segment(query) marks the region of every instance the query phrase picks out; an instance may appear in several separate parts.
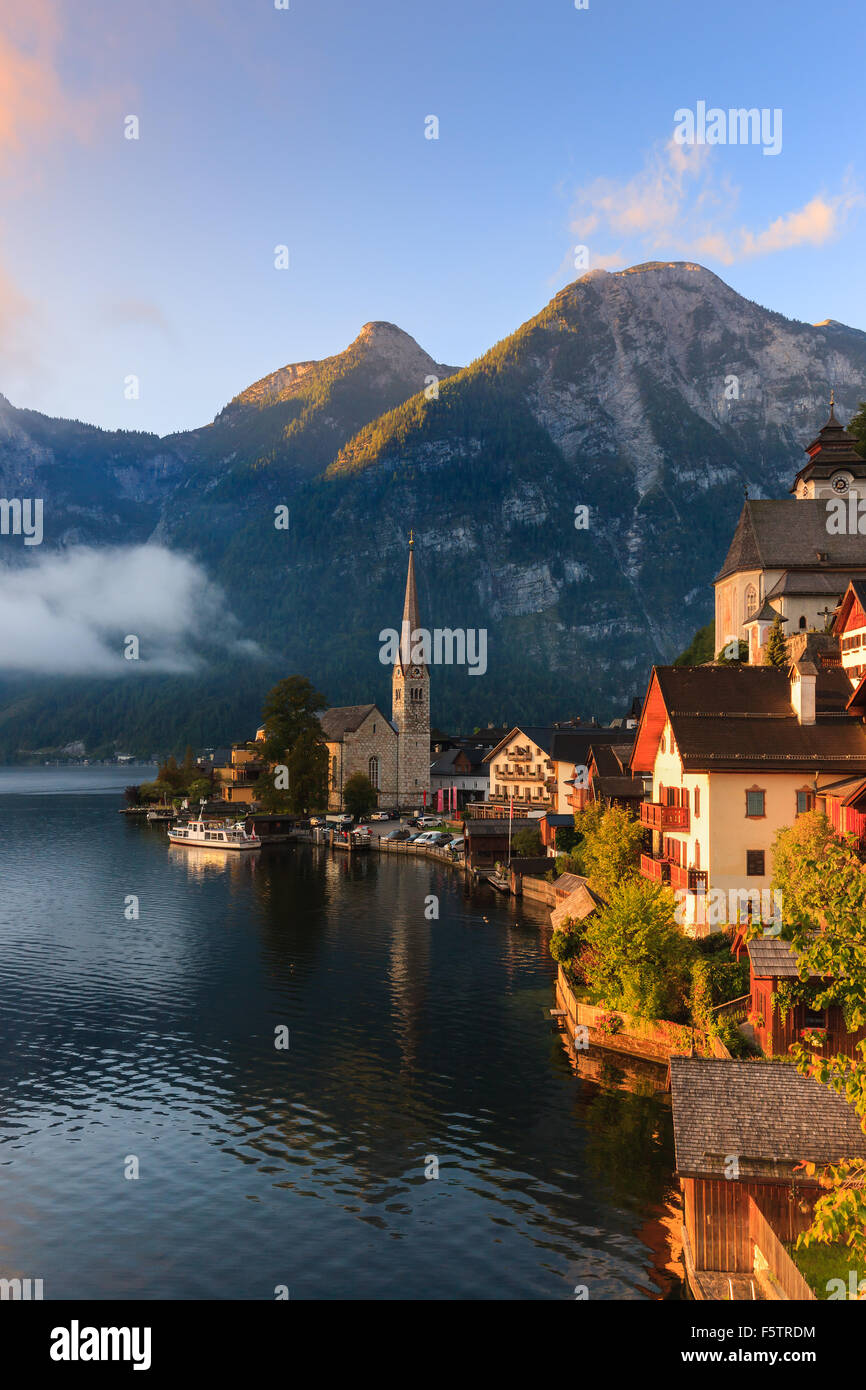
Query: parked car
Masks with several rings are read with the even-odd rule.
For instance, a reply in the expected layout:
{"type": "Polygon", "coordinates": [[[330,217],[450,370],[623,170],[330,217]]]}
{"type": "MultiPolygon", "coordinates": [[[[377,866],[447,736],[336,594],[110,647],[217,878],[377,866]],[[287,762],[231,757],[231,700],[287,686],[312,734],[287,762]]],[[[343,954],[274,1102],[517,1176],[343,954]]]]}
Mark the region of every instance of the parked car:
{"type": "Polygon", "coordinates": [[[441,817],[432,815],[423,815],[418,818],[418,824],[423,827],[434,827],[441,824],[441,817]]]}
{"type": "Polygon", "coordinates": [[[309,823],[312,828],[320,827],[325,825],[325,818],[322,816],[312,816],[309,823]]]}
{"type": "Polygon", "coordinates": [[[464,838],[461,834],[450,839],[449,846],[452,850],[462,854],[465,849],[465,842],[464,838]]]}
{"type": "Polygon", "coordinates": [[[387,821],[391,818],[389,812],[382,810],[377,810],[370,815],[369,819],[376,822],[387,821]]]}
{"type": "Polygon", "coordinates": [[[452,838],[449,832],[434,831],[430,833],[428,842],[442,848],[449,846],[452,838]]]}
{"type": "Polygon", "coordinates": [[[410,835],[408,843],[415,844],[424,843],[426,839],[426,832],[417,832],[417,833],[410,835]]]}
{"type": "Polygon", "coordinates": [[[412,837],[411,833],[408,829],[400,828],[396,828],[383,837],[389,841],[407,841],[412,837]]]}

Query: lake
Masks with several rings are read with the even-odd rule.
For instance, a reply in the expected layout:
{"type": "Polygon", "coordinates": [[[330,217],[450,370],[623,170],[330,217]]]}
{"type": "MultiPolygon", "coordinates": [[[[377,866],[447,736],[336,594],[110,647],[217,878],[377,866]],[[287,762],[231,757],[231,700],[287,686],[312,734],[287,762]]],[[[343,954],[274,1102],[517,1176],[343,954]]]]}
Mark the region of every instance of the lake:
{"type": "Polygon", "coordinates": [[[351,858],[306,845],[268,847],[249,857],[168,846],[164,826],[147,826],[117,815],[124,784],[153,778],[153,768],[0,768],[0,1276],[43,1278],[45,1298],[272,1299],[281,1287],[294,1299],[570,1299],[579,1285],[600,1300],[678,1297],[681,1285],[667,1246],[677,1204],[669,1100],[646,1075],[594,1052],[575,1069],[549,1019],[555,973],[546,911],[478,889],[444,863],[371,853],[351,858]]]}

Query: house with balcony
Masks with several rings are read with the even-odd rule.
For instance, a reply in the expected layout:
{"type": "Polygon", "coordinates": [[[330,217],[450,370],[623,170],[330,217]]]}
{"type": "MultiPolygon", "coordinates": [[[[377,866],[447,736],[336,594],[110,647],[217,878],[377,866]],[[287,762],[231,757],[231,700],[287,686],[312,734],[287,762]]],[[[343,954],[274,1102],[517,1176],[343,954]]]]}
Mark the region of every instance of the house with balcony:
{"type": "Polygon", "coordinates": [[[617,742],[608,744],[594,740],[587,751],[586,770],[583,778],[574,777],[568,784],[570,789],[569,804],[575,812],[595,802],[607,808],[618,807],[627,809],[637,815],[647,790],[647,780],[632,773],[630,763],[634,745],[634,733],[620,731],[617,742]],[[624,736],[628,741],[622,742],[624,736]]]}
{"type": "Polygon", "coordinates": [[[839,641],[842,666],[851,680],[853,686],[858,686],[866,670],[866,580],[859,579],[850,581],[834,616],[833,632],[839,641]]]}
{"type": "Polygon", "coordinates": [[[255,802],[255,786],[268,764],[255,750],[245,743],[233,744],[226,761],[219,765],[215,763],[213,767],[214,785],[214,795],[226,802],[249,806],[255,802]]]}
{"type": "Polygon", "coordinates": [[[824,661],[824,648],[806,641],[789,670],[737,664],[654,668],[646,697],[631,762],[632,773],[652,777],[652,796],[639,807],[646,834],[640,869],[644,876],[677,890],[684,928],[702,936],[724,924],[707,915],[707,894],[720,889],[731,908],[724,923],[753,920],[770,900],[773,842],[777,832],[816,804],[816,788],[841,779],[866,777],[866,729],[863,710],[852,703],[850,682],[837,660],[824,661]]]}
{"type": "Polygon", "coordinates": [[[556,768],[552,753],[553,738],[557,731],[552,727],[528,726],[514,726],[505,737],[487,753],[484,760],[489,767],[489,802],[507,809],[513,801],[515,815],[526,815],[533,812],[557,811],[557,785],[556,768]]]}

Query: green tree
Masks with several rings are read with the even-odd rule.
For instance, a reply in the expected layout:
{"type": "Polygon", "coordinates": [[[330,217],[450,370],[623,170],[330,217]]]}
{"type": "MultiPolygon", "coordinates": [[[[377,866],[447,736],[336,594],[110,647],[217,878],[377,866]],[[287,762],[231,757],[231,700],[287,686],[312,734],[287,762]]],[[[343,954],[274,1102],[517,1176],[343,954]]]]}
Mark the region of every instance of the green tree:
{"type": "Polygon", "coordinates": [[[304,815],[326,806],[328,797],[328,751],[322,737],[321,728],[316,720],[315,727],[304,728],[297,738],[288,756],[289,804],[293,812],[304,815]]]}
{"type": "Polygon", "coordinates": [[[278,682],[267,695],[263,709],[263,721],[265,728],[265,739],[261,750],[268,761],[277,764],[284,762],[287,755],[304,732],[312,733],[321,739],[321,728],[317,715],[318,711],[327,707],[327,700],[320,692],[316,691],[308,679],[299,675],[293,675],[278,682]]]}
{"type": "Polygon", "coordinates": [[[693,666],[708,663],[713,660],[715,649],[715,625],[712,621],[696,632],[690,644],[674,661],[674,666],[693,666]]]}
{"type": "Polygon", "coordinates": [[[343,801],[346,811],[356,818],[362,818],[368,815],[376,807],[378,800],[376,791],[369,779],[364,773],[357,772],[348,779],[343,788],[343,801]]]}
{"type": "Polygon", "coordinates": [[[866,457],[866,402],[861,401],[858,410],[851,418],[847,427],[849,433],[855,438],[857,451],[861,456],[866,457]]]}
{"type": "Polygon", "coordinates": [[[512,854],[519,856],[539,856],[544,852],[540,834],[538,830],[530,828],[524,828],[512,836],[512,854]]]}
{"type": "Polygon", "coordinates": [[[209,779],[201,777],[191,782],[187,790],[187,796],[189,797],[190,803],[194,805],[203,800],[208,800],[211,794],[211,783],[209,779]]]}
{"type": "Polygon", "coordinates": [[[815,903],[815,886],[810,865],[814,860],[822,857],[826,847],[837,838],[827,815],[817,809],[798,815],[793,825],[778,830],[772,846],[772,889],[781,896],[783,922],[795,922],[809,918],[815,903]]]}
{"type": "MultiPolygon", "coordinates": [[[[783,900],[783,922],[798,956],[798,978],[804,989],[808,980],[818,978],[823,987],[813,994],[814,1006],[821,1010],[835,1003],[841,1008],[847,1029],[853,1031],[866,1024],[866,875],[853,838],[835,836],[804,851],[801,876],[790,899],[783,900]]],[[[798,1238],[799,1247],[843,1241],[860,1264],[866,1263],[866,1160],[853,1156],[818,1172],[814,1164],[804,1164],[807,1174],[818,1177],[825,1192],[817,1201],[810,1229],[798,1238]]],[[[857,1043],[858,1058],[839,1053],[826,1057],[804,1040],[790,1049],[797,1069],[833,1090],[853,1106],[866,1134],[866,1042],[857,1043]]]]}
{"type": "Polygon", "coordinates": [[[764,664],[782,669],[787,669],[789,661],[785,637],[782,627],[781,615],[777,612],[767,638],[764,656],[764,664]]]}
{"type": "Polygon", "coordinates": [[[643,831],[641,825],[625,808],[615,807],[604,809],[595,804],[575,815],[575,827],[584,837],[574,853],[578,856],[585,876],[589,879],[591,887],[603,898],[608,899],[613,889],[623,881],[638,877],[643,831]]]}
{"type": "Polygon", "coordinates": [[[690,982],[690,966],[695,947],[676,924],[674,898],[670,889],[637,876],[620,880],[609,889],[606,904],[589,918],[579,964],[593,993],[606,1004],[651,1021],[659,1019],[675,1020],[683,1015],[690,982]]]}

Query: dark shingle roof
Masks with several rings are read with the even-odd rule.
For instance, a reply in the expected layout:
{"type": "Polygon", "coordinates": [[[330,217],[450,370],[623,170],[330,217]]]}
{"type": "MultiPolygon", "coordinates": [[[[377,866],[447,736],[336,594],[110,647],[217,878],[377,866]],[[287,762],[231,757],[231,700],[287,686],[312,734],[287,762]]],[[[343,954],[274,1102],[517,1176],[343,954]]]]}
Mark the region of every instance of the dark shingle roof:
{"type": "MultiPolygon", "coordinates": [[[[356,731],[371,712],[377,709],[375,703],[342,707],[334,707],[323,712],[319,717],[327,742],[340,742],[346,733],[356,731]]],[[[390,722],[383,715],[384,723],[390,722]]]]}
{"type": "Polygon", "coordinates": [[[749,500],[745,502],[727,555],[716,580],[738,571],[762,569],[810,569],[866,571],[866,537],[855,534],[828,535],[826,501],[818,499],[784,499],[780,500],[749,500]],[[819,551],[827,554],[828,558],[822,565],[817,556],[819,551]]]}
{"type": "Polygon", "coordinates": [[[636,731],[619,727],[606,730],[602,728],[588,726],[581,730],[557,730],[553,736],[551,757],[555,760],[585,765],[588,761],[591,748],[603,748],[614,744],[626,747],[630,755],[636,731]]]}
{"type": "Polygon", "coordinates": [[[840,714],[850,696],[850,681],[841,667],[819,668],[816,686],[817,723],[800,725],[792,708],[788,673],[775,668],[733,664],[726,666],[680,667],[656,667],[656,673],[684,766],[690,770],[750,767],[820,768],[830,771],[866,771],[866,730],[857,718],[840,714]]]}
{"type": "Polygon", "coordinates": [[[761,937],[748,942],[747,948],[754,975],[762,977],[779,977],[798,978],[797,955],[789,942],[777,938],[761,937]]]}
{"type": "Polygon", "coordinates": [[[727,1155],[739,1158],[739,1177],[785,1177],[798,1162],[832,1163],[846,1157],[866,1156],[866,1141],[853,1106],[830,1089],[799,1073],[791,1064],[762,1061],[738,1061],[672,1056],[670,1060],[672,1102],[677,1171],[682,1175],[724,1178],[727,1155]]]}
{"type": "MultiPolygon", "coordinates": [[[[507,839],[509,831],[509,817],[491,817],[487,818],[467,818],[464,823],[468,835],[472,838],[484,838],[503,837],[507,839]]],[[[514,817],[511,821],[511,828],[512,838],[519,830],[530,829],[537,829],[539,825],[538,819],[514,817]]]]}

